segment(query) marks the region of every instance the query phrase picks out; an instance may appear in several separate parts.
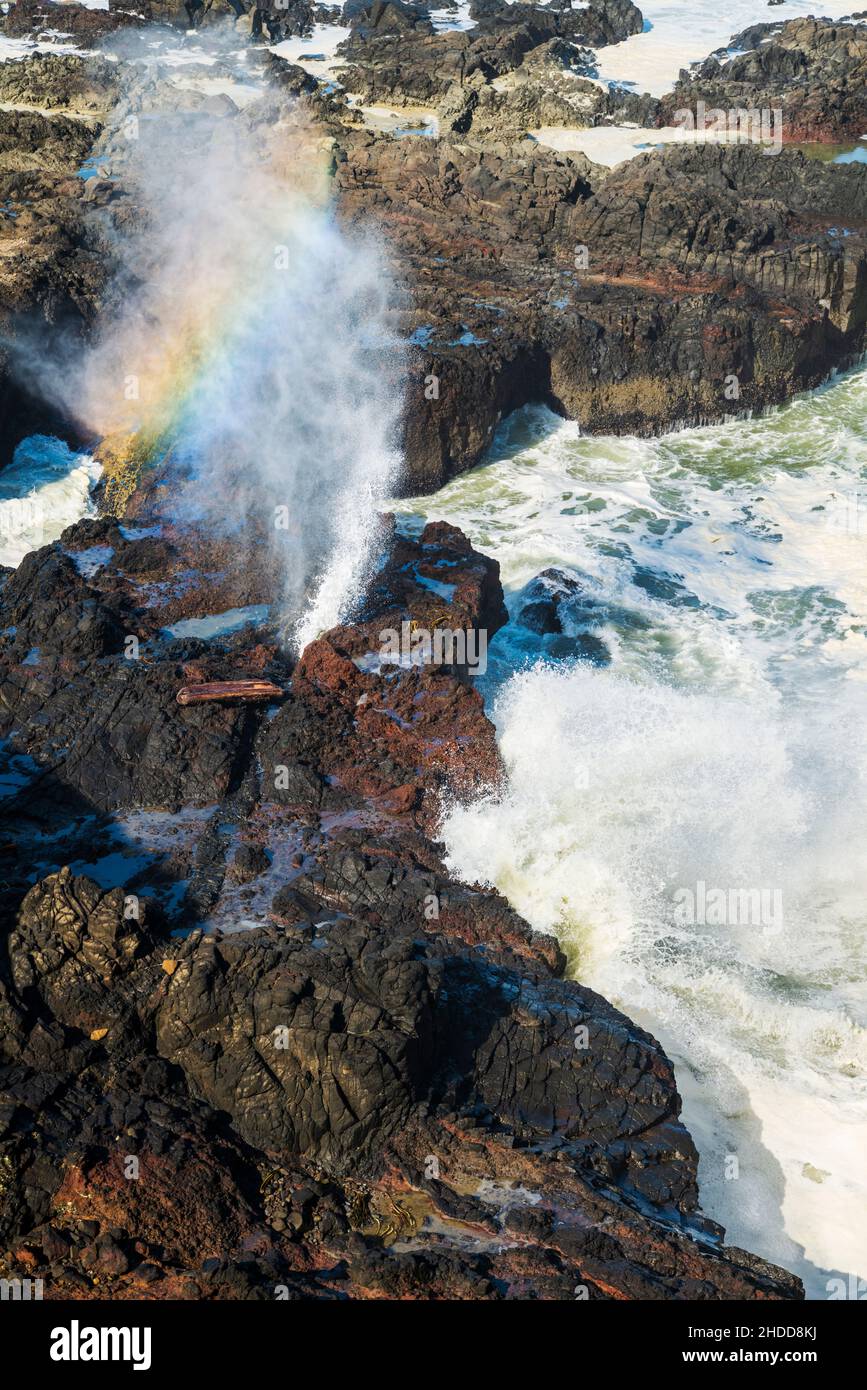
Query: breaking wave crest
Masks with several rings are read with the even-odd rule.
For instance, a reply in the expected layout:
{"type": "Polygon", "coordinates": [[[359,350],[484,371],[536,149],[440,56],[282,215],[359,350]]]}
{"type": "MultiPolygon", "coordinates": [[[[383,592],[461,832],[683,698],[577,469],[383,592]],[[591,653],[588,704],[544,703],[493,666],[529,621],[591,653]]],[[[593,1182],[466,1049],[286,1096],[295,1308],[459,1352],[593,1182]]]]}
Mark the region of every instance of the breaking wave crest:
{"type": "Polygon", "coordinates": [[[867,468],[867,378],[856,374],[769,417],[647,440],[594,438],[536,408],[507,421],[485,468],[406,508],[457,523],[501,563],[512,622],[490,645],[488,687],[506,774],[502,789],[469,806],[451,806],[442,825],[451,867],[461,878],[495,884],[537,929],[556,933],[570,958],[570,970],[658,1036],[675,1062],[688,1125],[698,1143],[703,1207],[726,1226],[729,1239],[799,1272],[813,1297],[827,1298],[829,1276],[867,1273],[867,1194],[862,1157],[867,1139],[864,955],[867,932],[865,653],[867,522],[856,495],[867,468]],[[553,565],[573,583],[559,607],[564,633],[591,632],[609,650],[610,665],[556,661],[519,620],[533,577],[553,565]],[[705,911],[713,892],[751,911],[705,911]]]}

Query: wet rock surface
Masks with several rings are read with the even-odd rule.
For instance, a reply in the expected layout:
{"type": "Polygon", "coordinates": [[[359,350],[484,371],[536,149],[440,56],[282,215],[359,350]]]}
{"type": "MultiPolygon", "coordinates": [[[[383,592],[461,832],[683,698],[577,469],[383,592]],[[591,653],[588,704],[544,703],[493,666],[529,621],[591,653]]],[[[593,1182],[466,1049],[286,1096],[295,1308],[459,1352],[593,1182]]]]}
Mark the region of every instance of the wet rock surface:
{"type": "MultiPolygon", "coordinates": [[[[405,290],[406,309],[398,326],[413,342],[404,427],[406,493],[428,491],[481,460],[503,415],[539,400],[591,431],[645,434],[767,407],[815,385],[862,353],[865,339],[865,166],[822,164],[797,152],[750,145],[663,146],[609,170],[578,154],[560,154],[536,141],[536,128],[636,121],[652,129],[702,100],[708,109],[777,108],[784,92],[782,140],[832,140],[862,132],[860,67],[865,25],[800,20],[755,28],[732,40],[747,51],[721,65],[715,56],[694,69],[663,102],[590,82],[595,50],[641,29],[635,6],[477,6],[472,29],[434,32],[424,8],[377,4],[346,11],[350,31],[329,81],[257,48],[251,72],[268,76],[272,93],[242,113],[226,94],[207,94],[159,72],[114,106],[121,68],[98,55],[40,54],[2,67],[0,91],[9,109],[0,111],[0,313],[11,337],[70,318],[86,333],[105,291],[106,217],[120,228],[138,215],[124,176],[123,140],[99,134],[108,109],[115,119],[144,112],[156,92],[187,122],[193,114],[269,128],[290,110],[331,152],[335,206],[345,224],[383,234],[405,290]],[[425,137],[367,128],[364,106],[407,113],[406,132],[430,122],[425,137]],[[98,151],[91,178],[74,177],[98,151]]],[[[5,461],[22,435],[52,423],[39,415],[25,368],[3,378],[5,461]]],[[[232,26],[223,11],[211,6],[207,22],[232,26]]]]}
{"type": "MultiPolygon", "coordinates": [[[[253,526],[243,545],[171,520],[167,473],[142,467],[121,489],[108,466],[99,515],[30,554],[0,588],[0,751],[5,817],[0,856],[0,1274],[42,1276],[46,1298],[785,1299],[802,1296],[796,1278],[737,1248],[700,1211],[695,1147],[682,1123],[674,1071],[658,1042],[574,979],[555,940],[532,930],[495,891],[453,880],[435,834],[444,801],[497,792],[498,746],[466,654],[473,635],[492,641],[507,619],[497,567],[447,524],[402,530],[386,520],[381,563],[351,619],[289,656],[277,562],[253,526]],[[282,691],[270,704],[177,704],[179,687],[257,676],[282,691]],[[460,640],[436,660],[416,637],[447,630],[460,640]]],[[[659,150],[611,172],[511,136],[543,110],[613,118],[629,101],[587,94],[585,49],[638,31],[642,17],[628,2],[570,12],[476,0],[477,29],[459,37],[432,34],[426,11],[401,5],[352,6],[346,53],[367,95],[436,100],[452,121],[443,139],[398,139],[366,130],[345,98],[289,64],[268,103],[239,118],[265,122],[292,103],[331,148],[338,213],[351,226],[373,221],[392,241],[410,296],[403,326],[415,342],[405,425],[408,491],[430,488],[481,458],[502,415],[529,400],[545,400],[593,428],[644,431],[725,412],[724,379],[738,377],[738,410],[782,399],[862,349],[864,327],[864,173],[743,147],[659,150]],[[497,96],[493,83],[522,68],[530,91],[497,96]]],[[[85,332],[99,308],[109,255],[98,229],[137,216],[112,142],[105,178],[78,178],[114,97],[114,75],[100,57],[46,55],[1,72],[0,184],[11,215],[0,220],[0,314],[9,333],[74,317],[85,332]]],[[[547,572],[529,590],[517,621],[559,655],[604,663],[591,606],[565,576],[547,572]]],[[[50,407],[21,372],[3,381],[7,449],[50,407]]],[[[66,28],[83,47],[138,16],[63,6],[66,28]]],[[[6,34],[33,32],[36,8],[21,0],[6,17],[6,34]]]]}
{"type": "Polygon", "coordinates": [[[866,128],[861,74],[865,25],[803,19],[732,38],[747,53],[697,66],[663,102],[592,83],[594,48],[613,39],[588,32],[594,12],[484,7],[473,30],[433,34],[405,27],[371,42],[355,31],[342,47],[341,81],[369,103],[427,106],[437,128],[422,139],[337,129],[337,203],[348,222],[385,227],[405,266],[419,360],[410,388],[406,430],[408,491],[427,491],[480,459],[502,414],[538,399],[592,431],[650,433],[764,407],[820,382],[834,366],[852,362],[864,347],[864,166],[823,165],[784,148],[793,142],[856,139],[866,128]],[[610,170],[538,144],[534,131],[545,126],[572,128],[627,121],[652,127],[678,122],[702,100],[709,111],[766,110],[775,144],[664,146],[610,170]]]}
{"type": "MultiPolygon", "coordinates": [[[[13,0],[2,22],[2,29],[7,37],[19,39],[39,37],[47,31],[74,39],[76,47],[91,48],[119,30],[130,28],[141,30],[149,18],[156,18],[155,10],[159,8],[147,0],[127,6],[118,5],[112,2],[105,8],[98,9],[75,3],[60,3],[56,0],[13,0]]],[[[175,13],[181,8],[171,5],[165,8],[175,13]]]]}
{"type": "MultiPolygon", "coordinates": [[[[384,631],[484,628],[491,639],[506,618],[496,567],[447,524],[430,525],[414,537],[395,531],[354,622],[323,634],[293,667],[261,622],[224,637],[175,639],[162,625],[173,585],[154,592],[148,575],[170,553],[188,614],[209,612],[214,599],[195,532],[125,535],[110,517],[81,523],[24,562],[2,591],[3,750],[23,784],[7,801],[3,891],[0,1250],[3,1273],[42,1276],[46,1298],[575,1298],[796,1298],[796,1279],[722,1243],[722,1232],[699,1214],[695,1150],[682,1122],[673,1069],[656,1041],[594,993],[563,978],[564,958],[552,938],[534,934],[495,892],[451,880],[434,837],[439,797],[474,794],[499,776],[495,737],[465,662],[398,664],[381,658],[384,631]],[[179,684],[265,671],[285,692],[272,707],[177,705],[179,684]],[[140,653],[130,660],[125,637],[135,630],[140,653]]],[[[239,601],[249,556],[235,563],[239,601]]]]}
{"type": "Polygon", "coordinates": [[[68,333],[71,341],[85,334],[95,316],[106,279],[106,249],[99,229],[86,217],[85,184],[77,175],[101,129],[101,122],[117,95],[111,65],[101,58],[85,59],[75,55],[38,54],[0,66],[0,253],[0,468],[8,463],[16,446],[27,434],[65,432],[74,439],[74,424],[52,402],[35,370],[40,346],[51,331],[68,333]]]}
{"type": "Polygon", "coordinates": [[[664,125],[679,108],[693,107],[701,99],[709,109],[776,111],[784,142],[858,140],[867,130],[867,23],[840,23],[807,17],[779,24],[757,24],[732,38],[730,46],[736,56],[714,55],[682,77],[674,91],[660,102],[659,123],[664,125]]]}
{"type": "Polygon", "coordinates": [[[647,433],[689,422],[706,422],[772,403],[823,380],[832,361],[851,362],[865,342],[865,195],[867,176],[863,165],[828,166],[787,150],[769,159],[758,146],[667,147],[610,170],[533,146],[526,152],[469,149],[457,144],[356,134],[347,139],[335,173],[340,205],[351,225],[373,216],[390,231],[410,267],[417,349],[407,397],[407,490],[423,492],[479,461],[501,416],[530,401],[543,400],[592,431],[647,433]]]}

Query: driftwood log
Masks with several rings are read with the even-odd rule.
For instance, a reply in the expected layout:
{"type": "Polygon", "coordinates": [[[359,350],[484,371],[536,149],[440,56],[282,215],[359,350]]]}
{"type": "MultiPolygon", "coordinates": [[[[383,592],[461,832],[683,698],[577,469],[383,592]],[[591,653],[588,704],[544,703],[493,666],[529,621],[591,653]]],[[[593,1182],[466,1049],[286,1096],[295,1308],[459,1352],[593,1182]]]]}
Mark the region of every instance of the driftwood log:
{"type": "Polygon", "coordinates": [[[202,683],[180,688],[176,697],[178,704],[185,705],[202,702],[235,700],[250,701],[272,700],[285,694],[282,688],[269,681],[249,679],[244,680],[202,683]]]}

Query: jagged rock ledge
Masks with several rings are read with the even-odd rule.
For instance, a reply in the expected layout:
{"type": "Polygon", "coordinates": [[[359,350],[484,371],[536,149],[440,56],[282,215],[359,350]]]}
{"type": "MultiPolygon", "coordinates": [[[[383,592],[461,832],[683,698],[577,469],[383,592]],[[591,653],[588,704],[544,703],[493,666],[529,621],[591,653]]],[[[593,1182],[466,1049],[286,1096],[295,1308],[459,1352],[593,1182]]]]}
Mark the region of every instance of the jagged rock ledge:
{"type": "Polygon", "coordinates": [[[563,975],[564,959],[554,939],[533,933],[497,893],[453,881],[434,838],[439,798],[497,786],[498,761],[493,729],[464,666],[382,667],[376,658],[382,630],[404,624],[496,631],[506,619],[497,568],[451,526],[431,523],[415,539],[388,525],[384,560],[353,622],[323,634],[293,666],[261,618],[227,637],[172,639],[166,625],[235,605],[276,601],[280,576],[252,535],[248,554],[160,519],[145,488],[135,496],[136,532],[108,517],[80,523],[25,560],[0,591],[0,713],[12,770],[22,785],[8,804],[2,903],[6,924],[0,962],[0,1275],[43,1277],[45,1298],[328,1299],[788,1299],[802,1296],[797,1278],[723,1242],[723,1232],[698,1211],[697,1154],[682,1121],[673,1068],[657,1042],[599,996],[563,975]],[[271,708],[176,704],[179,685],[263,674],[286,691],[271,708]],[[86,869],[127,855],[123,887],[101,888],[86,869]]]}
{"type": "MultiPolygon", "coordinates": [[[[385,239],[406,293],[397,328],[412,340],[404,429],[407,493],[430,491],[482,459],[503,416],[538,400],[593,432],[650,434],[683,425],[712,422],[781,403],[857,360],[867,347],[867,168],[862,164],[832,165],[787,148],[769,158],[762,146],[665,146],[609,170],[578,154],[557,153],[528,134],[538,120],[580,125],[640,117],[652,145],[654,125],[696,102],[758,106],[786,99],[784,138],[841,139],[864,126],[863,81],[867,26],[800,20],[741,38],[748,51],[723,65],[715,58],[683,77],[673,97],[630,112],[575,70],[572,38],[602,43],[635,31],[636,7],[611,0],[575,12],[478,2],[478,28],[435,35],[422,10],[394,5],[353,6],[342,77],[391,102],[417,100],[432,72],[437,82],[438,135],[427,138],[368,130],[345,92],[260,49],[255,63],[272,84],[261,100],[240,112],[228,97],[182,91],[163,73],[158,99],[221,121],[267,125],[297,109],[332,150],[337,215],[350,227],[373,225],[385,239]],[[846,92],[843,126],[829,123],[828,93],[846,92]]],[[[3,65],[0,82],[0,321],[5,342],[44,327],[87,335],[102,306],[110,257],[104,217],[135,216],[118,143],[102,133],[133,64],[58,52],[3,65]],[[94,148],[110,173],[83,180],[76,175],[94,148]]],[[[21,374],[6,375],[0,352],[0,466],[24,434],[38,430],[71,432],[21,374]]],[[[110,47],[114,28],[142,23],[132,11],[115,5],[105,12],[58,5],[51,19],[110,47]]],[[[30,32],[40,17],[29,0],[18,0],[5,20],[6,32],[30,32]]],[[[150,5],[153,19],[177,18],[175,6],[150,5]]],[[[298,0],[291,15],[304,33],[310,16],[298,0]]]]}
{"type": "MultiPolygon", "coordinates": [[[[2,855],[0,1273],[43,1276],[46,1298],[273,1298],[278,1287],[298,1298],[798,1298],[795,1278],[733,1248],[698,1209],[696,1152],[682,1123],[673,1069],[656,1041],[591,991],[567,979],[557,942],[534,933],[497,893],[453,881],[435,838],[441,799],[496,788],[499,766],[493,729],[465,668],[382,669],[377,656],[384,628],[498,629],[506,619],[496,566],[447,525],[429,526],[416,539],[386,527],[383,563],[353,623],[325,634],[293,664],[263,608],[279,603],[282,582],[263,533],[251,528],[245,547],[178,527],[159,510],[165,479],[140,479],[124,515],[80,522],[4,577],[0,606],[0,754],[12,784],[2,855]],[[177,705],[179,686],[256,675],[286,691],[274,707],[177,705]],[[235,608],[257,610],[241,631],[204,640],[194,623],[235,608]],[[120,861],[123,888],[99,886],[120,861]]],[[[750,151],[668,152],[615,175],[550,152],[378,138],[354,128],[345,107],[287,67],[280,99],[303,102],[334,139],[337,197],[346,220],[376,216],[395,237],[417,295],[419,378],[435,367],[444,381],[436,417],[408,411],[409,486],[432,486],[481,455],[498,416],[527,399],[549,399],[602,427],[616,415],[627,428],[650,428],[701,401],[732,358],[756,365],[764,400],[817,376],[860,344],[864,318],[863,257],[857,228],[839,245],[821,220],[862,217],[863,175],[773,162],[772,202],[735,206],[758,173],[750,151]],[[564,266],[578,237],[592,250],[589,276],[564,266]],[[794,265],[809,269],[807,290],[791,281],[794,265]],[[696,225],[679,232],[686,196],[696,225]]],[[[109,179],[75,177],[116,98],[115,71],[98,56],[48,55],[3,68],[0,171],[6,207],[0,310],[9,333],[28,322],[90,324],[101,303],[106,253],[87,211],[124,193],[109,179]]],[[[51,416],[43,401],[6,379],[7,446],[51,416]]],[[[63,7],[81,45],[138,17],[63,7]]],[[[5,23],[33,27],[39,9],[21,0],[5,23]]]]}

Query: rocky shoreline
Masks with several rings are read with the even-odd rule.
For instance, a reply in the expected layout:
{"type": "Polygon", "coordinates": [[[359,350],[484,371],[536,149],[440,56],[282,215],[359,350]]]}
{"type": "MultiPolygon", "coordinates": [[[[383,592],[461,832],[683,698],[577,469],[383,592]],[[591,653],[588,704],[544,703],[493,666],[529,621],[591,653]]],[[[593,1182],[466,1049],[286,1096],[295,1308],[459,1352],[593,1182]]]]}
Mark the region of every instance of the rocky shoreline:
{"type": "MultiPolygon", "coordinates": [[[[661,103],[600,87],[576,71],[571,44],[635,32],[634,5],[602,5],[579,12],[491,4],[470,30],[433,33],[425,13],[394,5],[354,8],[334,73],[357,95],[255,47],[251,59],[273,82],[265,107],[239,112],[229,97],[185,96],[187,108],[234,120],[273,121],[294,106],[331,151],[335,207],[346,226],[384,232],[406,291],[399,329],[414,343],[406,400],[404,488],[409,495],[432,490],[481,459],[502,416],[537,400],[595,432],[649,434],[766,409],[817,385],[864,353],[867,318],[867,171],[863,163],[827,164],[785,147],[790,141],[855,139],[866,121],[858,102],[867,26],[807,20],[760,27],[732,41],[752,46],[722,67],[712,57],[661,103]],[[754,144],[665,144],[612,169],[547,147],[530,133],[537,124],[587,128],[630,119],[657,128],[699,101],[736,108],[782,102],[781,83],[789,93],[779,153],[754,144]],[[429,104],[437,134],[392,136],[362,116],[367,100],[429,104]],[[436,92],[422,75],[430,67],[438,76],[436,92]],[[841,83],[853,100],[838,99],[841,83]]],[[[7,341],[26,328],[75,324],[86,335],[97,313],[109,258],[87,206],[124,205],[122,174],[101,151],[100,132],[117,96],[117,75],[126,64],[57,53],[6,63],[0,70],[0,315],[7,341]],[[92,142],[102,177],[76,177],[92,142]]],[[[28,394],[26,381],[4,372],[0,384],[6,447],[44,424],[45,407],[28,394]]],[[[65,5],[50,19],[80,43],[79,23],[110,48],[119,39],[103,30],[142,22],[124,10],[91,11],[65,5]]],[[[18,2],[5,20],[7,33],[37,32],[45,20],[18,2]]]]}
{"type": "MultiPolygon", "coordinates": [[[[42,1277],[47,1298],[800,1299],[799,1279],[733,1246],[700,1211],[695,1148],[682,1122],[674,1071],[659,1044],[598,995],[569,979],[557,941],[533,932],[496,892],[452,880],[435,837],[443,799],[496,791],[500,768],[494,731],[464,663],[388,668],[379,655],[383,630],[446,628],[493,638],[507,620],[498,568],[445,522],[415,534],[384,519],[381,562],[351,622],[326,632],[292,660],[272,619],[281,599],[280,560],[263,529],[230,541],[172,517],[166,480],[145,453],[114,460],[106,448],[100,516],[81,521],[4,573],[0,599],[0,757],[8,784],[0,892],[8,942],[0,964],[0,1278],[42,1277]],[[180,687],[257,676],[284,692],[269,705],[176,703],[180,687]],[[196,622],[237,609],[238,631],[197,635],[196,622]],[[122,887],[99,881],[120,860],[122,887]]],[[[663,147],[611,170],[528,139],[530,123],[666,122],[669,106],[592,84],[593,48],[640,31],[641,13],[627,0],[597,0],[581,11],[473,0],[474,29],[436,32],[425,9],[401,5],[345,6],[344,90],[258,48],[250,66],[270,87],[250,108],[155,75],[134,100],[171,89],[176,108],[261,127],[299,110],[331,160],[334,205],[347,228],[377,224],[400,268],[405,292],[395,326],[413,342],[404,421],[405,492],[429,491],[483,457],[498,421],[517,406],[543,400],[593,430],[644,433],[768,406],[818,383],[865,350],[867,172],[752,146],[663,147]],[[395,136],[370,127],[365,104],[432,104],[439,134],[395,136]]],[[[7,36],[33,36],[50,21],[89,53],[43,52],[0,66],[0,322],[16,368],[0,374],[2,463],[25,435],[41,429],[80,440],[81,424],[21,370],[21,347],[49,332],[83,343],[108,304],[112,229],[139,215],[112,134],[127,60],[111,47],[120,32],[187,26],[168,5],[92,10],[18,0],[4,20],[7,36]]],[[[833,125],[819,94],[828,72],[858,74],[866,25],[827,27],[807,19],[762,33],[744,57],[684,75],[672,101],[773,100],[790,63],[803,75],[792,125],[798,139],[836,139],[864,124],[854,98],[833,125]]],[[[284,32],[308,36],[318,16],[302,2],[283,15],[284,32]]],[[[227,20],[211,6],[198,18],[203,31],[227,20]]]]}
{"type": "MultiPolygon", "coordinates": [[[[179,610],[172,592],[155,605],[148,581],[169,570],[189,616],[229,601],[199,577],[215,558],[151,516],[161,533],[125,540],[113,518],[82,522],[26,560],[4,588],[2,718],[24,786],[8,802],[3,899],[9,927],[2,976],[2,1275],[43,1278],[46,1298],[798,1298],[798,1279],[724,1243],[722,1231],[698,1212],[697,1153],[682,1123],[673,1069],[658,1044],[593,992],[563,978],[564,959],[554,939],[534,934],[497,894],[451,881],[432,833],[441,794],[472,795],[497,783],[498,751],[481,699],[462,668],[370,669],[381,630],[407,623],[495,632],[505,619],[497,570],[451,526],[430,523],[415,541],[392,530],[387,556],[354,624],[327,632],[292,666],[267,628],[248,626],[232,638],[169,640],[162,629],[179,610]],[[273,707],[178,706],[178,687],[257,671],[286,691],[273,707]],[[67,865],[143,846],[161,815],[165,848],[119,888],[107,890],[67,865]],[[99,547],[103,563],[86,579],[80,562],[99,547]],[[26,880],[47,859],[67,866],[26,880]],[[141,643],[138,661],[125,657],[131,632],[141,643]],[[448,604],[430,587],[449,583],[448,604]],[[233,931],[248,916],[264,924],[233,931]]],[[[235,565],[236,603],[249,600],[250,554],[235,565]]]]}

